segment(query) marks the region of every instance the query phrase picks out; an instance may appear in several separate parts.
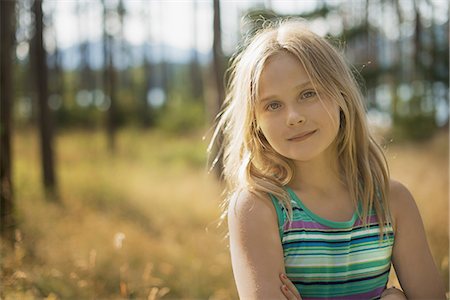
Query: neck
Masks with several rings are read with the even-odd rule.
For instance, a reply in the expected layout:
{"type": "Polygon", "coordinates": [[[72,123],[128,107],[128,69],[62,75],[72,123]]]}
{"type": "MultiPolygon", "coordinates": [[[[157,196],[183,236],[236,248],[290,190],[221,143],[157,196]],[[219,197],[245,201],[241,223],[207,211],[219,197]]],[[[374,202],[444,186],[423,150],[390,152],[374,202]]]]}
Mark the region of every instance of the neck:
{"type": "Polygon", "coordinates": [[[294,176],[289,184],[291,188],[300,191],[312,191],[329,194],[341,190],[345,187],[340,175],[338,159],[336,155],[321,155],[321,156],[309,161],[294,161],[295,169],[294,176]]]}

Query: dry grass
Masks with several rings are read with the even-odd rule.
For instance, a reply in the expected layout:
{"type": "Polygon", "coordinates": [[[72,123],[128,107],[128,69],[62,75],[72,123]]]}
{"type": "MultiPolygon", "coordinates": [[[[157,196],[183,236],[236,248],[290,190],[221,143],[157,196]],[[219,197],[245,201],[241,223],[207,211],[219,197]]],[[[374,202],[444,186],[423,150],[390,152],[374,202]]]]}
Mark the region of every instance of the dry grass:
{"type": "MultiPolygon", "coordinates": [[[[406,143],[399,145],[392,145],[388,146],[387,155],[391,170],[391,177],[400,181],[410,190],[414,197],[422,217],[427,235],[428,242],[436,264],[446,285],[446,290],[449,291],[449,188],[449,139],[448,132],[442,132],[430,140],[425,143],[406,143]]],[[[393,282],[396,283],[396,279],[392,277],[393,282]]]]}
{"type": "MultiPolygon", "coordinates": [[[[32,299],[45,297],[60,299],[117,299],[124,298],[159,299],[237,299],[223,227],[216,229],[220,212],[219,205],[221,188],[215,180],[206,174],[204,153],[206,145],[199,136],[167,137],[157,132],[146,132],[135,130],[127,130],[119,132],[117,152],[113,155],[107,153],[105,136],[100,132],[66,132],[58,135],[57,154],[60,204],[47,201],[41,188],[37,136],[31,131],[17,132],[14,142],[14,177],[19,235],[15,250],[3,248],[5,254],[2,259],[3,293],[5,299],[32,299]]],[[[434,258],[448,283],[448,136],[443,133],[427,144],[390,145],[388,152],[392,175],[410,188],[416,199],[423,217],[434,258]]]]}
{"type": "Polygon", "coordinates": [[[59,135],[57,148],[58,174],[61,204],[47,202],[40,186],[37,139],[33,132],[22,132],[16,136],[14,143],[15,164],[14,173],[17,209],[21,239],[14,252],[6,256],[3,262],[3,274],[7,280],[4,285],[5,298],[27,297],[36,298],[49,296],[66,299],[134,298],[163,299],[228,299],[236,297],[226,243],[223,239],[223,230],[216,228],[220,212],[219,205],[221,189],[214,179],[205,172],[204,151],[206,144],[197,136],[177,138],[164,138],[157,132],[150,133],[127,130],[118,134],[118,149],[114,156],[105,152],[106,143],[102,133],[70,132],[59,135]]]}

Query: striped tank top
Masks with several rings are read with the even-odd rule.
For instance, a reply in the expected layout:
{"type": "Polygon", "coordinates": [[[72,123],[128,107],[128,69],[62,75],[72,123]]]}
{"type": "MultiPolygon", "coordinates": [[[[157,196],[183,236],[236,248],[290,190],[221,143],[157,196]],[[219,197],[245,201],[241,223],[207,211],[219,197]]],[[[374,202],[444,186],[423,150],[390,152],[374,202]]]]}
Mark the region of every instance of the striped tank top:
{"type": "Polygon", "coordinates": [[[379,225],[374,211],[370,214],[368,228],[364,227],[356,211],[352,219],[346,222],[336,222],[324,219],[314,213],[307,208],[290,188],[286,187],[291,199],[293,214],[292,222],[287,221],[287,210],[282,206],[280,201],[272,195],[270,196],[277,212],[279,229],[283,250],[286,275],[294,284],[304,300],[311,299],[379,299],[387,284],[391,265],[391,257],[394,235],[392,227],[388,227],[388,237],[379,242],[379,225]]]}

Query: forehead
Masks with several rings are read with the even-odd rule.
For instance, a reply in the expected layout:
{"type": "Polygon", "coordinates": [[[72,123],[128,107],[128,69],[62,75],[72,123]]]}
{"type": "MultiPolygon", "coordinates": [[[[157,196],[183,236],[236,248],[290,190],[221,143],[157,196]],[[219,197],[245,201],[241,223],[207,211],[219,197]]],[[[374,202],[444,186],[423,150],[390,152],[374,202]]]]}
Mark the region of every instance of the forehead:
{"type": "Polygon", "coordinates": [[[299,59],[292,54],[287,52],[280,52],[271,56],[266,60],[259,78],[258,85],[258,99],[263,99],[267,97],[273,96],[294,90],[300,86],[306,85],[311,83],[308,74],[299,59]]]}

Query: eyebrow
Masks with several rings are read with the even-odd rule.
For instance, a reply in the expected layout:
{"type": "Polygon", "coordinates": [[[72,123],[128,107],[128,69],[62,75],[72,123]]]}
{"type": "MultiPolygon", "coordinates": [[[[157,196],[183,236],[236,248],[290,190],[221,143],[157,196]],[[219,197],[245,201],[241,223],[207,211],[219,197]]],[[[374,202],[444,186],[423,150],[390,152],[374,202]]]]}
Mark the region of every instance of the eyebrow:
{"type": "MultiPolygon", "coordinates": [[[[305,87],[311,85],[311,82],[309,81],[307,81],[297,85],[294,89],[296,90],[300,90],[305,87]]],[[[258,102],[262,103],[271,100],[274,98],[276,98],[276,95],[271,95],[263,98],[258,102]]]]}

